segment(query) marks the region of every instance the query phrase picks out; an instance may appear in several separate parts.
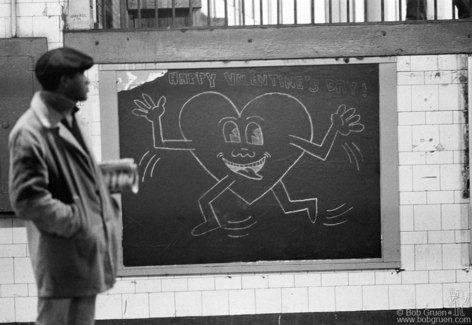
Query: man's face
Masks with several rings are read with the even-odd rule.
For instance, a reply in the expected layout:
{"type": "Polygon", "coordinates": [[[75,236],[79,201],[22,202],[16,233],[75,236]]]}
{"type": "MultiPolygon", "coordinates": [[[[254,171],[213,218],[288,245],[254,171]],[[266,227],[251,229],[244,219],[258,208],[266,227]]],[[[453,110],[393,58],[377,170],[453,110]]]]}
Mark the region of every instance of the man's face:
{"type": "Polygon", "coordinates": [[[89,90],[88,88],[89,82],[88,78],[85,76],[83,72],[77,72],[74,76],[70,77],[66,77],[65,82],[65,90],[64,95],[70,99],[74,101],[85,101],[87,98],[87,94],[89,90]]]}

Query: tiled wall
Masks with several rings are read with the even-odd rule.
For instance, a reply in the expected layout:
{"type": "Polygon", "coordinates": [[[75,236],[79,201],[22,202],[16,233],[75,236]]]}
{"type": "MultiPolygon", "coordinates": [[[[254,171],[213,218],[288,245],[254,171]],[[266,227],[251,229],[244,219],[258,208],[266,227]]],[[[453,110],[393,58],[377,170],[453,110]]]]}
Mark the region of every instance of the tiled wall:
{"type": "MultiPolygon", "coordinates": [[[[470,234],[468,216],[469,199],[462,199],[462,178],[465,146],[464,90],[467,74],[467,57],[463,55],[399,57],[397,63],[399,131],[399,152],[402,273],[394,271],[330,272],[309,272],[274,274],[235,274],[231,275],[121,278],[112,290],[99,296],[97,306],[97,319],[172,317],[330,311],[438,308],[466,305],[471,291],[472,272],[468,270],[470,234]]],[[[25,230],[20,219],[0,219],[0,323],[33,321],[36,313],[36,289],[28,255],[25,230]]],[[[22,21],[18,36],[48,36],[49,49],[61,45],[62,37],[57,28],[61,26],[60,14],[63,1],[17,1],[22,21]]],[[[87,72],[91,82],[89,100],[81,106],[81,117],[87,122],[96,154],[100,159],[100,120],[98,94],[98,67],[87,72]]],[[[9,16],[9,0],[0,0],[0,37],[10,37],[9,16]]]]}

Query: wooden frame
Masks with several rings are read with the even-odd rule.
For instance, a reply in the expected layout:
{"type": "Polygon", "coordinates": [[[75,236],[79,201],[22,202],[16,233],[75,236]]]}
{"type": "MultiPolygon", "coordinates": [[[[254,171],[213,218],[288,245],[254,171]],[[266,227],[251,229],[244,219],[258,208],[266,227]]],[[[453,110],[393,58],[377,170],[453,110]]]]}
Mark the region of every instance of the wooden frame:
{"type": "Polygon", "coordinates": [[[234,263],[137,267],[124,267],[122,261],[118,272],[121,276],[220,273],[267,272],[332,270],[389,269],[400,268],[399,190],[398,183],[397,115],[396,76],[396,59],[391,57],[385,58],[370,58],[347,60],[326,59],[316,60],[294,60],[210,62],[188,63],[172,63],[128,64],[120,65],[114,64],[100,65],[99,77],[100,83],[100,96],[101,120],[108,123],[101,123],[102,139],[102,156],[103,160],[119,158],[118,105],[116,83],[116,71],[138,69],[185,69],[189,68],[250,67],[302,65],[322,65],[372,63],[379,63],[380,103],[380,122],[381,204],[382,258],[374,259],[298,261],[266,261],[246,263],[234,263]]]}

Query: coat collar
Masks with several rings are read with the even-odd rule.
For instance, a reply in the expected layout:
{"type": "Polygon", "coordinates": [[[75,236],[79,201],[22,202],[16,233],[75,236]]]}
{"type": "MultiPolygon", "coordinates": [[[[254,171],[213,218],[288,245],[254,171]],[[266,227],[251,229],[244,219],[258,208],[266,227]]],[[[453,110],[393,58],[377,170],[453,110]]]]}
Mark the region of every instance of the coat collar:
{"type": "MultiPolygon", "coordinates": [[[[50,129],[59,129],[59,136],[71,144],[87,157],[88,155],[84,149],[70,131],[60,122],[65,118],[69,117],[78,110],[74,102],[65,97],[64,96],[45,91],[41,91],[34,94],[31,104],[31,106],[43,127],[50,129]]],[[[87,149],[90,153],[90,148],[87,142],[87,149]]],[[[81,129],[81,123],[78,123],[81,129]]]]}

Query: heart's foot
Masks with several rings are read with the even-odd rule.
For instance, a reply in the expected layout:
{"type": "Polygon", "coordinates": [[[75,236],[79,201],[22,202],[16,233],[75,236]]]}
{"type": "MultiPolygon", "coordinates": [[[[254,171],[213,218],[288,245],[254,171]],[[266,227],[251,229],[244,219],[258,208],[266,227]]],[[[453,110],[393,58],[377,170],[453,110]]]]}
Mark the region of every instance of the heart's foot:
{"type": "Polygon", "coordinates": [[[215,220],[211,221],[210,220],[202,223],[193,229],[191,233],[194,236],[198,236],[203,235],[207,233],[217,229],[221,227],[219,223],[215,220]]]}

